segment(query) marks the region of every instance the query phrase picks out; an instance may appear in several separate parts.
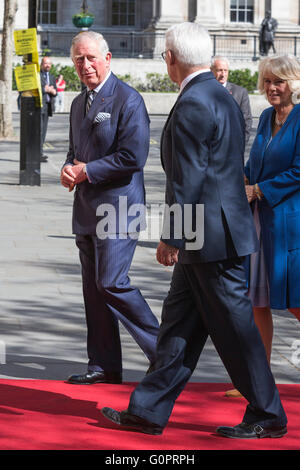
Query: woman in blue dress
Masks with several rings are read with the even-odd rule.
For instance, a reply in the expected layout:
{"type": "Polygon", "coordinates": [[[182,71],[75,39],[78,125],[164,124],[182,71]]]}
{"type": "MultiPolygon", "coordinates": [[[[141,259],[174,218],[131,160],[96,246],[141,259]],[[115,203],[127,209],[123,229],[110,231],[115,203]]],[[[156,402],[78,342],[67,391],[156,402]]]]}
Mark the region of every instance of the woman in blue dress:
{"type": "MultiPolygon", "coordinates": [[[[260,117],[256,135],[245,170],[245,184],[247,197],[252,206],[260,244],[260,251],[249,258],[249,295],[252,299],[255,320],[265,346],[267,357],[270,364],[273,332],[273,325],[271,309],[288,310],[300,321],[300,103],[300,65],[297,59],[291,56],[273,56],[262,60],[259,66],[258,88],[260,92],[264,93],[271,106],[264,111],[260,117]]],[[[234,396],[233,391],[229,391],[226,396],[234,396]]]]}

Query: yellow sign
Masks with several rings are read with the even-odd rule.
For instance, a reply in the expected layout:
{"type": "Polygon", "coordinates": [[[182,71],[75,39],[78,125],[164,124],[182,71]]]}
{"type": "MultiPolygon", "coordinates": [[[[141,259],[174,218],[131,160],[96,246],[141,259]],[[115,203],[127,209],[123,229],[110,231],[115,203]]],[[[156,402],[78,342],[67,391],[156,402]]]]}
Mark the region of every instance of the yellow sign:
{"type": "Polygon", "coordinates": [[[40,108],[42,105],[42,93],[40,79],[40,74],[38,73],[37,64],[28,64],[23,66],[18,66],[14,69],[17,87],[18,91],[32,91],[37,98],[37,104],[40,108]]]}
{"type": "Polygon", "coordinates": [[[37,38],[37,33],[36,28],[28,28],[30,29],[18,30],[14,31],[14,35],[15,49],[16,55],[21,55],[38,53],[37,38]]]}

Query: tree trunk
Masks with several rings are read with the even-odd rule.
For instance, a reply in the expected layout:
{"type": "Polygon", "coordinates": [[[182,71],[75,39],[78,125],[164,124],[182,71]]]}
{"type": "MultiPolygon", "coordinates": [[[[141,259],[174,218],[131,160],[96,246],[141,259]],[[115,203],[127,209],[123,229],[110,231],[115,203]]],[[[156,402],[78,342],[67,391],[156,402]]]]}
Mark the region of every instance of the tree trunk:
{"type": "Polygon", "coordinates": [[[13,34],[16,14],[18,7],[18,0],[4,0],[4,7],[3,31],[2,42],[2,60],[0,72],[0,137],[5,138],[11,137],[13,135],[12,114],[12,77],[13,55],[14,47],[13,34]]]}

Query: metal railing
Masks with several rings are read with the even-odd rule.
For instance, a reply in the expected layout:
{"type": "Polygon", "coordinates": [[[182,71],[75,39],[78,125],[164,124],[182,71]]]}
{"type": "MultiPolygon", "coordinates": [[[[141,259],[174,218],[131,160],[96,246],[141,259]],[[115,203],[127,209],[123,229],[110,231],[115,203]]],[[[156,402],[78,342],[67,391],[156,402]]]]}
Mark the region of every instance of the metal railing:
{"type": "MultiPolygon", "coordinates": [[[[109,45],[111,51],[114,57],[125,58],[158,58],[165,47],[165,35],[161,33],[147,32],[123,32],[109,31],[103,33],[109,45]]],[[[211,34],[213,45],[213,55],[226,55],[229,59],[246,60],[258,60],[260,56],[259,45],[259,38],[258,33],[250,35],[216,34],[211,34]]],[[[76,32],[52,30],[44,30],[40,32],[42,41],[41,42],[43,48],[47,48],[57,55],[68,55],[71,41],[76,32]]],[[[274,43],[277,54],[291,54],[296,56],[300,55],[300,34],[292,36],[275,36],[274,43]]]]}

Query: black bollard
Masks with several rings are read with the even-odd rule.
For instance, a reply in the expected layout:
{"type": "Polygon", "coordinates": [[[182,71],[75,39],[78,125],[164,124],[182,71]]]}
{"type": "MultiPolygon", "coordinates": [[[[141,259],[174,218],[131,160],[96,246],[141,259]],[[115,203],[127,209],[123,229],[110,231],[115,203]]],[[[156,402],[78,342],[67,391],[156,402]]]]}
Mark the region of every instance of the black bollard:
{"type": "Polygon", "coordinates": [[[40,125],[41,115],[41,108],[35,106],[35,96],[25,96],[21,95],[20,126],[20,185],[40,186],[41,182],[40,173],[41,139],[40,125]]]}

